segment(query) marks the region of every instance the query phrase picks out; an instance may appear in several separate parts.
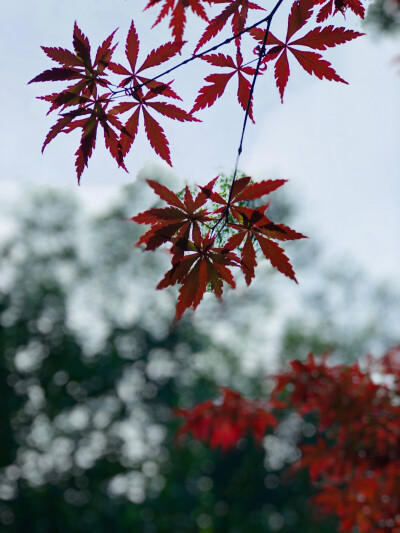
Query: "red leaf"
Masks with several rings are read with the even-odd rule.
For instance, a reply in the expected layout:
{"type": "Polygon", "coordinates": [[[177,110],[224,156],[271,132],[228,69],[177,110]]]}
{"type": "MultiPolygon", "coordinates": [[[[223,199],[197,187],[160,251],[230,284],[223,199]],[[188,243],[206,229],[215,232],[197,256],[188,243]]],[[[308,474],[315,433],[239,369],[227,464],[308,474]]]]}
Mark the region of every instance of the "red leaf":
{"type": "Polygon", "coordinates": [[[272,266],[287,276],[292,279],[297,283],[294,271],[290,263],[288,258],[280,246],[274,242],[266,238],[259,236],[257,239],[264,254],[266,258],[270,260],[272,266]]]}
{"type": "Polygon", "coordinates": [[[332,6],[333,2],[332,0],[328,0],[328,1],[320,10],[317,16],[317,22],[320,23],[326,20],[332,13],[332,6]]]}
{"type": "Polygon", "coordinates": [[[308,238],[304,236],[304,235],[293,230],[287,226],[282,224],[276,224],[270,221],[264,225],[257,225],[262,233],[271,238],[283,241],[295,240],[303,238],[308,238]]]}
{"type": "Polygon", "coordinates": [[[129,152],[134,141],[138,131],[139,121],[140,108],[137,108],[128,120],[125,125],[125,132],[122,133],[121,138],[121,142],[122,152],[124,156],[129,152]]]}
{"type": "Polygon", "coordinates": [[[76,114],[68,114],[68,115],[60,117],[56,124],[52,126],[47,135],[45,139],[44,143],[42,147],[42,154],[47,144],[48,144],[61,132],[62,132],[66,125],[67,125],[75,118],[76,114]]]}
{"type": "Polygon", "coordinates": [[[133,20],[132,19],[129,31],[127,37],[125,48],[125,53],[133,73],[135,72],[136,66],[139,50],[139,40],[138,35],[135,28],[133,20]]]}
{"type": "Polygon", "coordinates": [[[36,82],[57,81],[62,81],[67,80],[78,79],[82,77],[80,72],[72,68],[53,68],[43,72],[28,82],[28,84],[36,82]]]}
{"type": "Polygon", "coordinates": [[[155,152],[171,166],[172,164],[170,156],[169,145],[168,141],[160,124],[147,112],[145,108],[142,108],[143,110],[145,130],[148,139],[155,152]]]}
{"type": "Polygon", "coordinates": [[[274,71],[276,82],[281,97],[281,101],[283,104],[283,99],[284,93],[288,80],[290,74],[290,70],[287,55],[286,48],[284,50],[276,62],[274,71]]]}
{"type": "Polygon", "coordinates": [[[131,74],[126,68],[121,65],[117,63],[110,62],[108,66],[109,69],[116,74],[127,76],[131,76],[131,74]]]}
{"type": "Polygon", "coordinates": [[[290,49],[295,56],[298,61],[304,69],[310,74],[314,74],[320,79],[324,79],[340,82],[347,84],[348,83],[339,76],[337,74],[328,61],[322,59],[322,55],[311,52],[299,51],[294,49],[290,49]]]}
{"type": "Polygon", "coordinates": [[[295,0],[288,18],[288,26],[286,38],[286,44],[295,33],[304,26],[312,14],[313,8],[315,4],[315,0],[295,0]]]}
{"type": "Polygon", "coordinates": [[[77,174],[78,180],[78,184],[80,184],[80,179],[84,169],[88,165],[88,161],[91,156],[96,143],[97,123],[95,119],[92,116],[86,123],[83,129],[80,145],[76,153],[76,163],[75,163],[77,174]]]}
{"type": "Polygon", "coordinates": [[[222,96],[226,88],[228,81],[233,77],[234,73],[228,74],[212,74],[206,77],[205,81],[211,84],[210,85],[206,85],[201,88],[197,97],[194,105],[191,111],[193,113],[197,111],[213,105],[217,99],[222,96]]]}
{"type": "MultiPolygon", "coordinates": [[[[155,192],[172,207],[151,209],[132,218],[136,222],[142,224],[151,224],[152,228],[141,238],[137,244],[146,244],[146,249],[150,250],[156,248],[162,244],[169,241],[173,243],[174,262],[182,259],[184,252],[188,250],[188,245],[191,229],[194,235],[198,230],[198,224],[209,221],[208,211],[199,208],[203,206],[207,199],[203,192],[200,192],[194,200],[188,188],[186,188],[183,202],[169,189],[154,181],[148,180],[148,182],[155,192]]],[[[173,273],[176,277],[176,268],[174,268],[173,273]]],[[[196,250],[193,244],[191,250],[196,250]]]]}
{"type": "Polygon", "coordinates": [[[77,55],[83,62],[87,67],[91,67],[90,50],[90,46],[88,38],[84,35],[78,26],[76,21],[74,25],[73,38],[73,45],[77,55]]]}
{"type": "MultiPolygon", "coordinates": [[[[118,164],[118,166],[123,168],[127,172],[124,162],[124,153],[118,136],[112,127],[106,121],[102,121],[101,124],[103,128],[104,132],[105,145],[114,159],[115,159],[118,164]]],[[[122,125],[117,122],[118,129],[122,129],[122,125]]],[[[114,116],[113,118],[113,122],[117,120],[114,116]]]]}
{"type": "Polygon", "coordinates": [[[109,65],[111,58],[116,46],[112,47],[111,46],[113,38],[117,30],[114,30],[104,41],[99,47],[96,54],[94,65],[98,67],[97,71],[101,74],[104,70],[109,65]]]}
{"type": "MultiPolygon", "coordinates": [[[[238,79],[238,89],[237,94],[238,100],[243,110],[246,111],[248,104],[250,96],[251,87],[251,83],[239,72],[238,79]]],[[[249,115],[250,119],[254,122],[253,111],[253,101],[251,100],[249,108],[249,115]]]]}
{"type": "Polygon", "coordinates": [[[253,183],[248,184],[245,190],[238,194],[236,201],[244,201],[255,200],[276,190],[286,183],[287,180],[281,179],[276,180],[266,180],[259,182],[253,183]]]}
{"type": "MultiPolygon", "coordinates": [[[[250,35],[255,39],[261,44],[263,43],[264,39],[265,29],[257,28],[253,28],[253,29],[249,31],[250,35]]],[[[270,32],[268,34],[266,45],[276,46],[276,45],[280,46],[284,46],[284,43],[278,39],[270,32]]]]}
{"type": "Polygon", "coordinates": [[[145,84],[147,88],[151,91],[152,94],[157,95],[161,95],[165,97],[174,98],[172,99],[182,100],[171,88],[169,84],[164,83],[139,76],[138,77],[141,83],[145,84]]]}
{"type": "Polygon", "coordinates": [[[328,26],[326,27],[316,27],[301,38],[291,42],[289,46],[298,45],[307,46],[314,49],[325,50],[329,47],[333,47],[340,44],[342,44],[365,34],[342,28],[336,28],[333,26],[328,26]]]}
{"type": "Polygon", "coordinates": [[[226,21],[221,20],[217,22],[215,18],[206,29],[202,36],[201,37],[194,51],[194,55],[195,53],[196,55],[200,48],[219,33],[225,25],[226,21]]]}
{"type": "Polygon", "coordinates": [[[176,411],[177,415],[186,418],[185,422],[178,434],[192,433],[193,437],[209,444],[212,449],[220,446],[223,451],[234,448],[239,440],[248,435],[252,435],[256,442],[261,443],[263,437],[267,428],[277,426],[277,419],[269,412],[270,406],[265,402],[246,399],[238,393],[226,388],[222,388],[223,399],[217,403],[209,401],[197,405],[192,409],[188,410],[180,409],[176,411]]]}
{"type": "Polygon", "coordinates": [[[82,61],[74,54],[68,50],[58,47],[59,48],[53,47],[47,47],[41,46],[42,49],[46,54],[49,57],[53,60],[65,66],[71,66],[69,67],[78,66],[82,66],[82,61]]]}
{"type": "Polygon", "coordinates": [[[163,2],[161,10],[153,26],[153,27],[160,23],[170,12],[172,12],[169,26],[172,30],[172,34],[176,41],[182,41],[186,19],[186,9],[190,7],[194,14],[207,21],[208,21],[206,13],[201,3],[202,2],[210,3],[210,0],[150,0],[144,10],[163,2]]]}
{"type": "Polygon", "coordinates": [[[144,70],[152,67],[157,66],[167,61],[179,53],[180,53],[182,48],[185,43],[176,41],[174,42],[169,42],[150,52],[146,59],[142,65],[136,72],[138,73],[144,70]]]}
{"type": "MultiPolygon", "coordinates": [[[[273,37],[268,37],[268,44],[272,45],[263,60],[265,62],[276,60],[275,69],[275,77],[282,101],[290,72],[286,48],[293,53],[300,64],[309,74],[314,74],[320,79],[327,79],[347,83],[337,74],[328,61],[322,59],[322,55],[293,48],[293,46],[305,46],[312,49],[323,50],[349,41],[364,34],[343,28],[336,28],[332,26],[314,28],[304,36],[293,41],[289,42],[295,33],[304,26],[312,14],[313,7],[320,2],[313,0],[295,0],[288,18],[288,26],[285,44],[273,37]]],[[[257,28],[251,31],[252,36],[260,42],[264,35],[262,31],[257,28]]],[[[325,17],[327,4],[321,10],[319,17],[325,17]]],[[[334,0],[338,2],[360,1],[358,0],[334,0]]]]}
{"type": "Polygon", "coordinates": [[[219,54],[212,54],[203,56],[201,59],[205,61],[214,66],[223,67],[229,67],[234,69],[237,67],[236,66],[231,56],[228,56],[221,53],[217,53],[219,54]]]}
{"type": "Polygon", "coordinates": [[[172,119],[178,120],[182,122],[189,121],[193,121],[200,122],[200,120],[194,117],[189,113],[178,107],[174,105],[163,102],[153,102],[148,104],[148,107],[151,107],[160,113],[172,119]]]}
{"type": "Polygon", "coordinates": [[[247,238],[243,247],[242,254],[242,270],[244,274],[247,285],[251,285],[250,284],[252,280],[255,276],[255,267],[257,266],[256,255],[250,234],[248,234],[247,238]]]}
{"type": "Polygon", "coordinates": [[[185,206],[179,198],[169,189],[165,186],[155,181],[151,180],[147,180],[147,182],[153,189],[158,196],[163,200],[169,204],[179,208],[180,209],[185,210],[185,206]]]}
{"type": "MultiPolygon", "coordinates": [[[[364,18],[365,14],[365,10],[360,0],[329,0],[320,10],[317,17],[317,22],[322,22],[327,19],[330,15],[334,15],[340,11],[344,15],[348,7],[359,17],[364,18]]],[[[323,3],[322,1],[317,3],[323,3]]]]}
{"type": "Polygon", "coordinates": [[[175,320],[179,320],[186,309],[192,306],[194,311],[198,306],[206,290],[208,282],[207,275],[207,266],[205,260],[201,259],[196,261],[194,266],[182,281],[182,285],[180,289],[177,303],[175,320]]]}
{"type": "MultiPolygon", "coordinates": [[[[232,57],[219,54],[206,55],[202,59],[215,66],[233,69],[233,72],[224,74],[211,74],[204,79],[210,84],[201,88],[192,109],[192,112],[209,107],[214,104],[217,99],[221,97],[225,90],[227,84],[232,77],[236,74],[238,75],[238,90],[237,92],[238,100],[243,109],[247,109],[251,85],[249,81],[245,78],[244,74],[253,75],[255,70],[249,67],[244,67],[241,53],[238,51],[236,55],[236,63],[232,57]]],[[[249,113],[250,118],[254,121],[252,110],[252,104],[251,102],[249,113]]]]}
{"type": "Polygon", "coordinates": [[[236,34],[244,29],[249,9],[256,10],[263,10],[265,9],[247,0],[231,0],[231,1],[220,14],[210,21],[210,23],[203,34],[196,47],[194,53],[195,53],[207,42],[221,31],[228,21],[231,16],[233,17],[232,26],[233,34],[236,34]]]}

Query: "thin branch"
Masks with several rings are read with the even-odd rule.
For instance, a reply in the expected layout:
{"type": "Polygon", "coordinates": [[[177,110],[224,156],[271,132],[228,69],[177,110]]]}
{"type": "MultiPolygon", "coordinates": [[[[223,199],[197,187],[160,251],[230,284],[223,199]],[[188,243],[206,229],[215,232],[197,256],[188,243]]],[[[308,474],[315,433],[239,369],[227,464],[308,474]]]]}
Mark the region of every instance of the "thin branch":
{"type": "MultiPolygon", "coordinates": [[[[260,50],[258,59],[255,71],[253,78],[248,101],[244,119],[236,161],[232,183],[232,187],[236,178],[240,156],[242,152],[243,148],[243,142],[246,128],[251,105],[252,98],[254,93],[256,81],[260,71],[261,63],[265,55],[266,47],[267,42],[271,23],[272,19],[276,12],[279,8],[283,1],[284,0],[278,0],[277,4],[276,4],[266,20],[267,24],[262,45],[260,50]]],[[[228,206],[231,198],[232,188],[231,186],[230,197],[229,195],[228,206]]]]}
{"type": "Polygon", "coordinates": [[[239,160],[243,149],[243,143],[252,100],[255,88],[256,81],[259,74],[262,61],[265,55],[267,42],[271,23],[273,17],[279,8],[283,1],[284,0],[278,0],[272,11],[270,13],[263,21],[268,23],[264,35],[263,42],[259,54],[251,86],[244,119],[235,165],[234,171],[227,204],[225,209],[217,221],[212,230],[214,232],[223,219],[224,222],[217,232],[216,237],[220,234],[224,227],[227,225],[231,199],[232,199],[233,187],[237,176],[239,160]]]}

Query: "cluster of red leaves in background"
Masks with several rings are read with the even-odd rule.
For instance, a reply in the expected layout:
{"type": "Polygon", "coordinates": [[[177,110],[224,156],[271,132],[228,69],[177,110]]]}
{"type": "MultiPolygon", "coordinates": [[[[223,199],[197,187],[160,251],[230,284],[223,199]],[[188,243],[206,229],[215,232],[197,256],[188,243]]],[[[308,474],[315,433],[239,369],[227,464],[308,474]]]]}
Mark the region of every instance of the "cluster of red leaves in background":
{"type": "Polygon", "coordinates": [[[263,402],[245,399],[238,393],[222,387],[223,398],[219,404],[210,400],[198,405],[191,410],[177,409],[176,414],[186,419],[177,435],[191,433],[195,439],[208,443],[211,448],[219,447],[224,451],[235,447],[239,440],[251,434],[256,442],[261,442],[267,428],[272,428],[277,425],[277,421],[270,411],[270,407],[263,402]]]}
{"type": "MultiPolygon", "coordinates": [[[[102,128],[107,149],[119,166],[126,170],[125,159],[137,135],[142,119],[147,138],[157,155],[172,165],[169,143],[160,120],[165,118],[186,122],[198,122],[193,113],[212,106],[223,95],[230,79],[237,76],[238,84],[237,97],[240,105],[254,122],[251,86],[255,76],[263,72],[248,65],[259,59],[244,57],[241,38],[250,34],[259,42],[263,42],[268,18],[263,7],[248,0],[149,0],[145,8],[160,7],[155,24],[169,18],[173,40],[163,44],[149,53],[141,65],[137,64],[140,42],[133,21],[125,43],[126,66],[111,60],[116,48],[113,42],[115,31],[100,45],[93,61],[89,40],[75,23],[73,35],[73,50],[53,47],[42,47],[47,56],[60,65],[41,73],[29,82],[67,82],[67,87],[40,98],[50,103],[50,112],[57,111],[60,117],[47,134],[42,151],[58,134],[81,130],[81,137],[76,156],[76,168],[78,182],[95,148],[98,126],[102,128]],[[188,8],[208,25],[194,49],[195,54],[230,24],[235,52],[230,54],[200,52],[198,57],[221,71],[213,72],[205,77],[206,84],[201,87],[189,113],[169,101],[181,99],[171,86],[172,82],[158,80],[168,71],[160,72],[160,67],[181,53],[185,43],[183,39],[188,8]],[[247,31],[248,16],[261,11],[265,16],[261,20],[263,26],[247,31]],[[221,9],[220,13],[210,20],[206,8],[221,9]],[[111,73],[121,78],[111,79],[111,73]]],[[[289,75],[288,50],[293,54],[303,69],[321,79],[345,82],[321,55],[310,50],[323,50],[349,41],[363,34],[332,26],[313,28],[301,38],[292,40],[293,35],[305,25],[314,13],[319,23],[339,11],[343,13],[348,8],[361,17],[365,14],[359,0],[330,0],[320,8],[321,0],[295,0],[289,14],[287,35],[284,43],[269,32],[266,55],[262,57],[264,69],[271,61],[275,61],[275,78],[282,100],[289,75]]],[[[193,56],[182,62],[182,66],[197,57],[193,56]]],[[[256,53],[259,57],[261,48],[257,46],[256,53]]],[[[281,7],[278,0],[276,8],[281,7]]]]}
{"type": "Polygon", "coordinates": [[[218,177],[200,189],[195,198],[187,186],[181,198],[168,188],[152,180],[147,180],[155,193],[169,206],[150,209],[133,217],[136,223],[152,226],[140,239],[137,244],[144,244],[146,250],[154,250],[164,244],[170,245],[172,267],[156,287],[160,289],[179,284],[180,288],[176,311],[176,319],[180,318],[185,310],[190,307],[196,308],[208,289],[219,297],[222,296],[224,281],[234,288],[235,283],[231,270],[233,266],[241,269],[249,286],[255,275],[256,257],[256,248],[260,248],[263,254],[275,268],[296,282],[294,270],[283,250],[274,240],[283,241],[302,239],[303,235],[282,224],[276,224],[265,215],[268,203],[255,208],[248,207],[248,202],[259,200],[283,185],[286,180],[267,180],[252,184],[249,176],[236,179],[231,189],[220,194],[214,190],[218,177]],[[222,228],[230,230],[225,239],[221,234],[222,228]]]}
{"type": "Polygon", "coordinates": [[[400,346],[391,350],[377,363],[370,362],[366,371],[361,370],[359,364],[328,366],[325,359],[317,363],[311,354],[306,362],[292,361],[290,372],[279,377],[274,394],[278,398],[289,386],[290,392],[286,404],[301,414],[312,413],[316,414],[316,443],[301,446],[302,456],[295,468],[307,467],[313,480],[320,489],[314,500],[327,513],[336,514],[340,520],[340,532],[352,532],[356,526],[360,533],[400,532],[400,387],[400,346]]]}
{"type": "MultiPolygon", "coordinates": [[[[305,362],[295,361],[291,362],[289,371],[276,376],[276,385],[269,399],[264,402],[263,411],[257,411],[258,401],[251,409],[251,400],[245,400],[247,410],[243,411],[228,404],[226,399],[235,395],[232,391],[224,391],[224,402],[218,405],[208,402],[198,405],[194,409],[178,412],[187,419],[179,433],[190,432],[195,438],[208,443],[212,447],[233,448],[246,431],[260,441],[262,436],[254,424],[254,412],[264,430],[275,427],[273,423],[264,423],[264,413],[275,415],[280,419],[279,410],[294,411],[302,416],[313,417],[316,431],[311,444],[301,444],[301,458],[289,468],[294,476],[300,469],[307,468],[312,481],[319,490],[312,501],[326,513],[339,517],[340,532],[353,532],[355,527],[361,533],[400,533],[400,346],[390,350],[379,360],[368,359],[366,370],[362,370],[358,364],[329,366],[325,357],[318,361],[310,354],[305,362]],[[218,432],[226,426],[230,430],[218,432]],[[247,412],[251,414],[246,421],[247,412]]],[[[244,400],[237,394],[237,404],[244,400]]]]}

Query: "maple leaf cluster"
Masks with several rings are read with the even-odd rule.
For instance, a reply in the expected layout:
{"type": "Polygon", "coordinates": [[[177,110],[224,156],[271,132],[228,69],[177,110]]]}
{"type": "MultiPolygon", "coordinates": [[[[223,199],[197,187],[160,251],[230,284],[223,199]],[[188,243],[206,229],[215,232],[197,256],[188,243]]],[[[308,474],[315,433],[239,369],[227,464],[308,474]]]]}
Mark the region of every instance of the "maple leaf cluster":
{"type": "Polygon", "coordinates": [[[221,450],[226,451],[236,446],[237,442],[251,434],[256,442],[260,443],[267,429],[277,426],[277,420],[271,413],[268,405],[264,402],[246,399],[239,393],[226,388],[222,388],[222,401],[218,403],[209,400],[190,409],[177,409],[176,414],[186,420],[179,430],[178,435],[192,434],[195,439],[206,443],[212,448],[221,448],[221,450]]]}
{"type": "Polygon", "coordinates": [[[59,134],[82,131],[75,164],[78,182],[96,146],[97,131],[100,126],[103,131],[106,148],[120,167],[126,170],[125,157],[131,149],[142,122],[148,141],[158,156],[172,166],[169,142],[159,119],[171,119],[183,122],[199,122],[194,114],[213,105],[224,93],[231,79],[237,79],[237,100],[245,113],[254,123],[253,94],[256,77],[262,74],[270,62],[275,61],[275,79],[282,101],[290,72],[288,53],[293,55],[305,71],[320,78],[346,83],[323,57],[313,50],[322,51],[361,36],[361,33],[335,26],[315,27],[299,38],[292,38],[320,8],[316,21],[320,22],[339,11],[343,13],[348,7],[361,18],[365,14],[359,0],[330,0],[321,7],[319,0],[295,0],[289,15],[287,33],[284,43],[268,30],[272,19],[282,0],[266,16],[264,7],[248,0],[150,0],[144,8],[162,7],[154,25],[169,17],[173,40],[163,44],[149,53],[143,62],[139,62],[140,40],[132,20],[125,44],[126,65],[112,61],[117,44],[113,44],[115,31],[105,39],[92,60],[89,40],[75,23],[73,34],[73,50],[56,47],[41,47],[47,56],[59,65],[43,72],[28,82],[67,82],[67,88],[39,98],[50,103],[50,112],[58,111],[59,117],[46,136],[42,150],[59,134]],[[196,59],[200,59],[218,70],[206,76],[189,112],[170,102],[182,99],[172,87],[173,80],[164,82],[159,79],[196,59]],[[183,40],[188,8],[208,25],[190,56],[176,65],[161,72],[156,70],[181,53],[185,44],[183,40]],[[257,57],[246,58],[242,43],[243,36],[256,39],[260,44],[255,51],[257,57]],[[199,51],[228,26],[229,21],[232,33],[231,37],[205,51],[199,51]],[[264,16],[253,25],[246,27],[249,14],[262,11],[264,16]],[[209,53],[232,42],[235,50],[232,54],[209,53]],[[210,20],[206,8],[222,8],[220,13],[210,20]],[[119,77],[111,80],[111,75],[119,77]]]}
{"type": "Polygon", "coordinates": [[[400,533],[400,345],[390,350],[379,360],[370,359],[365,371],[357,364],[328,366],[326,356],[317,361],[311,353],[305,362],[291,361],[289,371],[275,376],[276,384],[270,396],[262,403],[262,410],[258,411],[260,401],[243,400],[238,393],[223,388],[223,400],[218,403],[207,401],[189,410],[178,411],[186,420],[179,433],[191,433],[193,437],[208,444],[212,448],[220,446],[224,451],[236,447],[238,440],[248,433],[253,434],[257,442],[261,442],[265,432],[272,430],[281,418],[282,410],[296,412],[302,416],[313,417],[316,432],[310,443],[300,445],[301,458],[289,468],[292,475],[307,467],[312,481],[319,490],[312,500],[327,514],[333,514],[339,518],[339,531],[345,533],[357,530],[361,533],[400,533]],[[260,421],[257,427],[252,424],[258,416],[260,421]]]}
{"type": "Polygon", "coordinates": [[[378,364],[370,361],[370,367],[363,371],[358,364],[328,366],[325,358],[317,362],[311,354],[305,362],[293,361],[289,373],[279,376],[274,394],[278,396],[289,387],[290,391],[286,404],[301,414],[312,413],[316,416],[316,443],[301,446],[302,456],[295,468],[307,467],[313,480],[320,490],[314,501],[327,513],[336,514],[340,520],[340,532],[353,532],[355,527],[362,533],[400,532],[400,419],[399,390],[400,376],[400,346],[389,351],[378,364]],[[375,382],[371,376],[378,371],[391,377],[392,385],[385,382],[375,382]]]}
{"type": "Polygon", "coordinates": [[[104,131],[105,145],[120,167],[125,169],[124,158],[132,146],[138,130],[140,117],[143,117],[145,131],[150,144],[158,155],[171,164],[169,144],[162,127],[154,117],[154,113],[183,122],[199,120],[179,107],[158,98],[181,99],[168,84],[151,80],[145,74],[148,69],[159,66],[178,54],[184,43],[169,42],[150,52],[140,66],[137,65],[140,43],[133,21],[126,40],[125,54],[128,63],[127,67],[111,61],[116,46],[112,46],[114,31],[98,49],[93,63],[92,61],[89,41],[75,23],[73,35],[74,52],[65,49],[42,47],[45,53],[53,60],[59,63],[61,67],[44,71],[29,82],[62,81],[79,80],[59,93],[54,93],[40,98],[51,103],[50,112],[59,109],[61,116],[46,137],[42,150],[59,132],[68,133],[76,129],[82,129],[81,143],[76,153],[76,167],[78,182],[95,146],[97,129],[99,123],[104,131]],[[122,80],[116,86],[108,77],[109,71],[121,76],[122,80]],[[129,97],[129,102],[119,102],[116,106],[108,108],[116,98],[129,97]],[[117,115],[130,113],[123,125],[117,115]]]}
{"type": "Polygon", "coordinates": [[[241,269],[249,286],[255,275],[255,268],[257,264],[256,253],[258,248],[273,266],[288,277],[296,281],[295,273],[284,251],[274,240],[283,241],[302,239],[303,235],[282,224],[276,224],[264,214],[268,207],[268,203],[255,208],[248,207],[249,203],[260,199],[282,186],[286,180],[266,180],[253,184],[250,177],[242,177],[235,180],[231,188],[219,193],[214,190],[218,177],[199,189],[195,197],[187,186],[180,196],[159,183],[151,180],[147,181],[154,191],[169,206],[150,209],[131,218],[135,223],[151,225],[150,229],[139,239],[137,245],[145,245],[145,250],[154,250],[164,244],[170,245],[172,267],[165,275],[156,288],[161,289],[178,284],[180,288],[176,311],[176,319],[180,318],[186,309],[190,307],[196,308],[207,290],[214,292],[218,298],[222,297],[224,281],[235,289],[235,283],[231,268],[236,267],[241,269]]]}

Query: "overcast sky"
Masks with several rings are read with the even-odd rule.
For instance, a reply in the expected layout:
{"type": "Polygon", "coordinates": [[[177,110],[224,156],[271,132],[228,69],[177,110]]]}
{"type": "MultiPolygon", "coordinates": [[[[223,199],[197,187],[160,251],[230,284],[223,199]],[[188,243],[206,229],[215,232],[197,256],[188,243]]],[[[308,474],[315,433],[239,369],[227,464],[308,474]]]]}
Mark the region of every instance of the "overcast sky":
{"type": "MultiPolygon", "coordinates": [[[[398,281],[400,267],[400,76],[393,60],[400,50],[400,37],[396,40],[370,35],[323,53],[349,85],[318,80],[293,65],[283,106],[280,101],[271,70],[257,81],[255,109],[256,124],[248,127],[240,168],[258,179],[276,177],[290,179],[286,187],[299,204],[305,227],[297,229],[324,240],[326,249],[335,254],[347,255],[376,278],[398,281]]],[[[156,31],[149,30],[158,10],[141,12],[143,0],[84,0],[26,2],[16,0],[3,5],[0,38],[3,82],[0,87],[2,107],[2,127],[0,131],[0,195],[3,207],[27,183],[74,187],[83,201],[91,205],[106,205],[111,197],[117,195],[122,185],[131,182],[144,164],[158,162],[142,131],[126,161],[130,173],[119,170],[100,144],[82,177],[82,186],[77,190],[73,155],[79,142],[75,135],[60,135],[48,147],[42,157],[41,148],[46,133],[57,117],[46,117],[47,105],[34,97],[55,91],[51,84],[26,84],[29,80],[45,69],[55,66],[40,49],[40,45],[71,47],[73,24],[76,20],[92,44],[92,49],[118,26],[117,38],[123,44],[132,17],[141,37],[141,57],[168,39],[169,32],[165,23],[156,31]]],[[[243,114],[235,99],[235,84],[212,109],[199,114],[204,123],[183,125],[168,120],[162,121],[170,143],[175,172],[185,180],[203,184],[219,172],[229,173],[234,165],[243,114]]],[[[186,110],[190,108],[203,76],[211,72],[202,63],[193,64],[174,75],[178,92],[187,98],[186,110]]],[[[283,3],[282,14],[274,23],[272,31],[282,38],[288,10],[283,3]]],[[[360,30],[360,21],[347,14],[347,27],[360,30]]],[[[187,39],[199,37],[203,27],[195,23],[187,39]]],[[[338,26],[344,23],[340,13],[334,21],[338,26]]]]}

